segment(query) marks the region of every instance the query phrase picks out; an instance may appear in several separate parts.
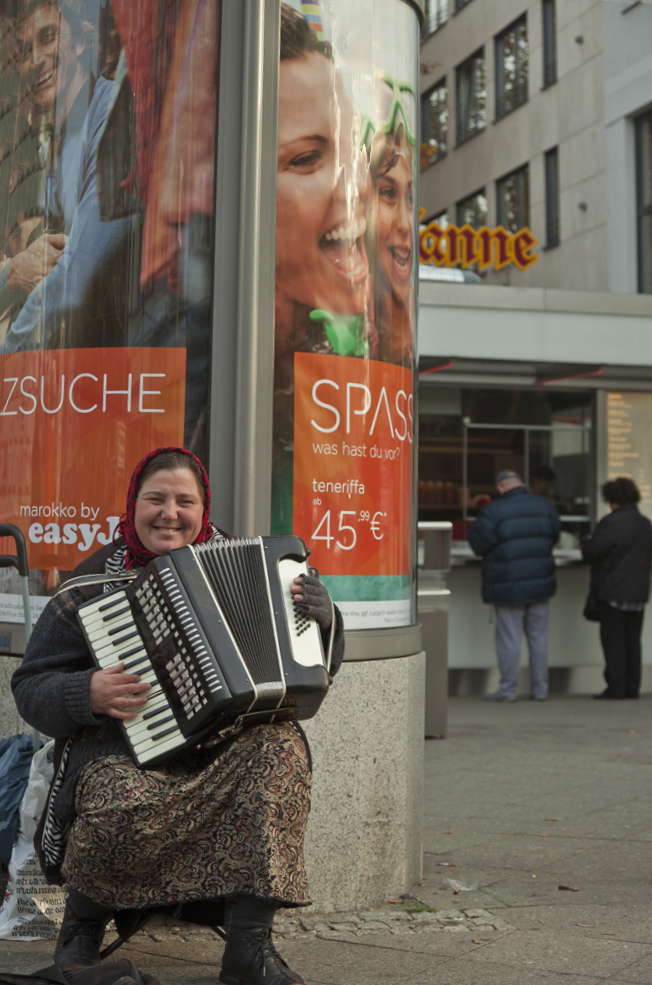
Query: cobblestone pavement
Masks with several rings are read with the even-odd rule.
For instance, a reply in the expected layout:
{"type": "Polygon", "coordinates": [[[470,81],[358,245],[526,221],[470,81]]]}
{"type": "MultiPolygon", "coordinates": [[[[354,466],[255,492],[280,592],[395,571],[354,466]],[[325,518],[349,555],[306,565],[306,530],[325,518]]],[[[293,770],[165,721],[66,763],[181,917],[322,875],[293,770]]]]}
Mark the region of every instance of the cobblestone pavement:
{"type": "MultiPolygon", "coordinates": [[[[514,929],[508,922],[484,909],[454,909],[435,911],[414,901],[390,910],[378,910],[324,914],[313,913],[297,914],[282,910],[273,924],[276,939],[291,941],[311,938],[338,939],[345,935],[356,937],[390,934],[418,934],[426,932],[446,932],[471,933],[490,930],[505,931],[514,929]]],[[[219,936],[209,928],[202,928],[165,919],[154,921],[132,939],[143,943],[148,939],[156,941],[177,937],[187,942],[219,940],[219,936]]]]}
{"type": "MultiPolygon", "coordinates": [[[[649,985],[652,978],[652,695],[635,702],[593,702],[588,697],[554,698],[545,703],[489,704],[476,697],[449,701],[449,738],[425,742],[424,869],[421,884],[375,908],[351,913],[319,914],[310,910],[281,912],[275,924],[277,944],[291,967],[304,974],[306,985],[649,985]]],[[[162,985],[216,985],[223,943],[213,930],[168,922],[152,923],[117,953],[158,978],[162,985]]],[[[51,962],[53,941],[22,942],[0,941],[0,969],[26,973],[51,962]]]]}
{"type": "Polygon", "coordinates": [[[359,937],[375,934],[417,934],[425,932],[455,932],[468,933],[480,930],[506,930],[513,929],[507,922],[483,909],[454,909],[438,911],[418,908],[412,911],[397,907],[391,910],[328,914],[310,914],[278,918],[275,923],[276,936],[289,940],[311,935],[325,940],[339,938],[344,934],[359,937]]]}

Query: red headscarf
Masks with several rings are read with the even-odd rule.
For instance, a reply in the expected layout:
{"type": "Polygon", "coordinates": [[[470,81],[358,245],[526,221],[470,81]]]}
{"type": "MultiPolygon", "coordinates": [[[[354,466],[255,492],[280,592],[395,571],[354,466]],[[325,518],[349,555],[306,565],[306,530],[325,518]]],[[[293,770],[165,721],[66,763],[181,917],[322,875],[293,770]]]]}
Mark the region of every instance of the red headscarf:
{"type": "Polygon", "coordinates": [[[155,457],[166,452],[177,452],[187,456],[197,465],[200,472],[204,495],[204,507],[201,530],[194,543],[202,544],[214,535],[214,529],[209,520],[211,493],[207,474],[200,460],[191,452],[181,447],[169,446],[156,449],[146,455],[136,466],[132,474],[128,490],[126,510],[120,519],[118,531],[125,538],[127,546],[125,565],[127,569],[144,566],[156,556],[143,545],[135,530],[135,511],[138,485],[145,466],[155,457]]]}

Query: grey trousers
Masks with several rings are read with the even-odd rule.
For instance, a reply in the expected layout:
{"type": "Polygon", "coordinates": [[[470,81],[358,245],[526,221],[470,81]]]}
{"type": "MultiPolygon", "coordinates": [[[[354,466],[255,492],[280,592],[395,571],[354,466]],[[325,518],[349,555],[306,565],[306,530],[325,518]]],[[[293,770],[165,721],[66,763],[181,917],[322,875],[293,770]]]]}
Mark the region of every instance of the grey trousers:
{"type": "Polygon", "coordinates": [[[521,643],[524,632],[526,637],[528,646],[530,670],[530,694],[536,698],[546,697],[548,693],[548,652],[549,603],[547,601],[521,606],[496,606],[495,643],[500,674],[499,695],[512,698],[516,696],[518,684],[521,643]]]}

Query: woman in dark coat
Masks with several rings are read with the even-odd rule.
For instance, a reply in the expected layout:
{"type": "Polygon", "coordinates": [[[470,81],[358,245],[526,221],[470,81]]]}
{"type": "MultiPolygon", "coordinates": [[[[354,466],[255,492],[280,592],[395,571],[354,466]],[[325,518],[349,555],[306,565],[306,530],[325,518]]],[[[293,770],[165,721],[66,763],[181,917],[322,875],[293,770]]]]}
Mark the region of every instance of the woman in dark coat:
{"type": "MultiPolygon", "coordinates": [[[[225,925],[226,944],[219,981],[231,985],[290,985],[303,982],[277,954],[270,938],[275,908],[310,904],[303,854],[303,841],[310,803],[311,779],[309,752],[303,731],[294,723],[254,725],[217,743],[177,755],[154,768],[140,769],[133,761],[118,724],[141,713],[153,685],[125,669],[124,661],[101,671],[94,662],[77,621],[78,606],[106,586],[65,588],[48,603],[33,632],[22,663],[11,683],[20,714],[34,727],[55,739],[55,773],[39,846],[41,863],[49,880],[67,884],[68,898],[54,959],[61,968],[98,964],[105,928],[112,915],[118,919],[129,911],[172,907],[184,918],[225,925]]],[[[144,566],[153,558],[189,544],[202,544],[224,536],[209,522],[210,494],[206,473],[198,459],[184,448],[152,451],[133,472],[118,541],[93,555],[73,573],[115,577],[144,566]]],[[[316,621],[326,642],[333,630],[331,672],[337,669],[343,653],[342,619],[320,580],[312,575],[300,575],[290,588],[299,607],[316,621]]]]}
{"type": "Polygon", "coordinates": [[[602,489],[603,498],[612,511],[600,521],[591,537],[584,541],[581,548],[584,560],[591,565],[591,589],[599,601],[600,615],[600,635],[605,661],[604,677],[608,687],[594,698],[610,700],[638,698],[641,678],[641,646],[640,641],[645,606],[649,596],[652,559],[652,523],[638,511],[639,490],[630,478],[620,477],[606,483],[602,489]]]}

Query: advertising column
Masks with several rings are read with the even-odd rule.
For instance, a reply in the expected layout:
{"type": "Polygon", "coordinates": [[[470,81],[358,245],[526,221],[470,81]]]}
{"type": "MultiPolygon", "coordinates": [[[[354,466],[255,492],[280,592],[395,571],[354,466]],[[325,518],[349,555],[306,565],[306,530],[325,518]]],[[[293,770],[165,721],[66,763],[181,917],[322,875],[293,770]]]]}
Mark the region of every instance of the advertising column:
{"type": "MultiPolygon", "coordinates": [[[[26,536],[36,615],[68,572],[99,547],[114,540],[131,470],[140,458],[154,447],[184,443],[205,460],[210,348],[219,1],[213,0],[19,0],[5,6],[0,28],[0,371],[0,445],[3,467],[0,479],[0,521],[18,525],[26,536]]],[[[9,573],[1,572],[0,622],[20,622],[23,613],[9,573]]]]}
{"type": "Polygon", "coordinates": [[[415,11],[402,0],[324,0],[320,3],[282,3],[279,87],[272,522],[274,534],[293,532],[306,540],[312,559],[344,615],[346,629],[392,628],[414,624],[412,534],[415,330],[417,113],[419,27],[415,11]]]}

